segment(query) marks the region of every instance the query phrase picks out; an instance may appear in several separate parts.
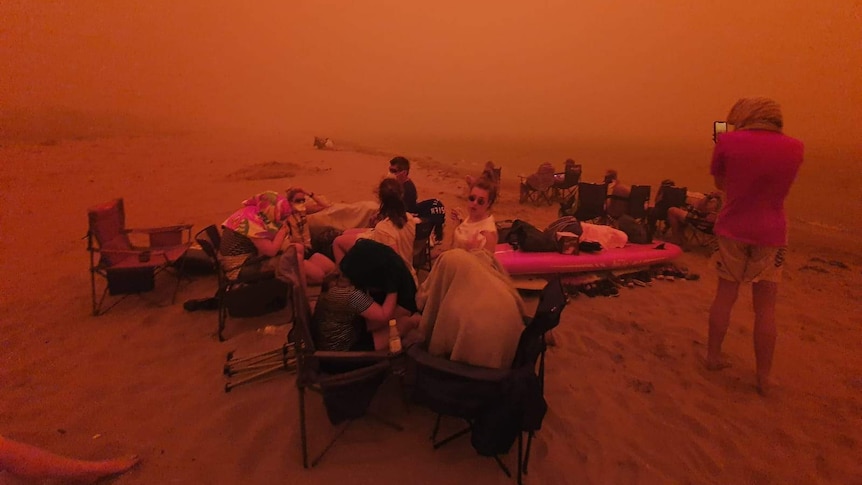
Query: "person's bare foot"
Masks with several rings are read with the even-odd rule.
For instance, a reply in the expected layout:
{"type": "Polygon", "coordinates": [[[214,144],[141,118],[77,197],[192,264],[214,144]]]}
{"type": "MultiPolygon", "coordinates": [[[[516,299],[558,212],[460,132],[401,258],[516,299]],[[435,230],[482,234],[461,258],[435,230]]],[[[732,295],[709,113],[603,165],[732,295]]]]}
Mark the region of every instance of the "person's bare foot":
{"type": "Polygon", "coordinates": [[[89,474],[85,475],[84,482],[94,482],[102,478],[121,474],[128,471],[140,463],[140,456],[133,455],[128,457],[92,462],[92,466],[90,467],[89,474]]]}
{"type": "Polygon", "coordinates": [[[727,368],[731,367],[732,365],[729,361],[723,358],[713,358],[707,357],[703,360],[703,364],[706,369],[710,371],[720,371],[727,368]]]}
{"type": "Polygon", "coordinates": [[[769,377],[758,377],[758,381],[756,386],[758,394],[764,397],[766,397],[779,387],[779,385],[777,381],[769,377]]]}

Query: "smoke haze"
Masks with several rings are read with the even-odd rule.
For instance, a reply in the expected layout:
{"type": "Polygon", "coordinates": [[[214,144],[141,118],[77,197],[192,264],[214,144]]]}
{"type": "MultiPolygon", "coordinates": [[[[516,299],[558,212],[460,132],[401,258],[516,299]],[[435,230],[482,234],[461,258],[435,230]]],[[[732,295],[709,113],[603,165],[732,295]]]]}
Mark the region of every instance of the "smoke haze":
{"type": "Polygon", "coordinates": [[[19,0],[0,3],[0,58],[4,59],[0,107],[27,112],[59,108],[157,120],[169,126],[244,129],[254,132],[308,131],[357,136],[381,134],[565,136],[700,139],[740,96],[766,94],[783,103],[788,134],[842,144],[858,140],[862,123],[862,7],[859,1],[811,2],[778,1],[705,3],[672,0],[655,3],[632,1],[460,1],[414,2],[371,0],[360,2],[314,1],[258,1],[245,3],[203,0],[141,2],[81,0],[73,2],[19,0]]]}

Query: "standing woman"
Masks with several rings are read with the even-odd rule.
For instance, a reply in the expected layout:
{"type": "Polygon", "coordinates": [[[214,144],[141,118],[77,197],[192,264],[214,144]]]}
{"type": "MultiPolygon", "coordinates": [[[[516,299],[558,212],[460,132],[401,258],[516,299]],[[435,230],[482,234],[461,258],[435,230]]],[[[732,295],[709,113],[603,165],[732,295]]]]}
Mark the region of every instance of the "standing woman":
{"type": "Polygon", "coordinates": [[[416,219],[406,212],[403,196],[402,184],[397,179],[387,178],[381,181],[378,190],[378,197],[380,204],[378,221],[373,228],[358,231],[352,230],[347,231],[333,240],[333,251],[336,263],[340,263],[346,253],[351,249],[358,239],[370,239],[388,246],[394,250],[403,260],[410,271],[414,280],[418,285],[418,279],[412,264],[416,227],[416,219]]]}
{"type": "Polygon", "coordinates": [[[497,188],[493,180],[485,177],[480,177],[472,185],[468,198],[468,207],[466,215],[456,208],[451,211],[452,217],[457,225],[454,234],[453,247],[467,250],[484,249],[493,255],[497,244],[498,236],[495,220],[490,210],[497,197],[497,188]]]}
{"type": "Polygon", "coordinates": [[[332,206],[325,197],[308,192],[301,188],[295,187],[287,190],[287,199],[290,205],[290,210],[287,216],[286,220],[290,233],[289,238],[290,242],[301,246],[301,251],[306,284],[321,285],[325,276],[336,269],[335,263],[321,253],[315,253],[312,247],[312,241],[307,216],[332,206]]]}
{"type": "Polygon", "coordinates": [[[716,141],[711,167],[716,187],[726,194],[725,202],[715,221],[714,232],[718,237],[719,250],[715,260],[719,277],[716,295],[710,310],[708,348],[706,367],[711,370],[719,370],[730,365],[721,357],[721,347],[729,325],[731,311],[742,283],[751,283],[755,318],[753,332],[757,374],[757,389],[762,395],[767,392],[771,384],[770,376],[776,339],[775,306],[787,242],[787,218],[783,205],[803,161],[804,146],[802,142],[783,134],[783,119],[780,105],[770,98],[742,98],[734,105],[726,120],[736,131],[722,134],[716,141]]]}

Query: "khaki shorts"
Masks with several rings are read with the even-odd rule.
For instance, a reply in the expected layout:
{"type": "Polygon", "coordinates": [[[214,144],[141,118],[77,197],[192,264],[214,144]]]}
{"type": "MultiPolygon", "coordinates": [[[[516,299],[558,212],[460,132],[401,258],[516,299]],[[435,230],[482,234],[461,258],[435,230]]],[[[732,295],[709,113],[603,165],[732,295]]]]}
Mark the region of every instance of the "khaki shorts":
{"type": "Polygon", "coordinates": [[[718,250],[713,257],[718,276],[723,279],[743,283],[765,281],[779,283],[781,279],[786,250],[786,247],[778,247],[760,246],[741,242],[718,236],[718,250]]]}

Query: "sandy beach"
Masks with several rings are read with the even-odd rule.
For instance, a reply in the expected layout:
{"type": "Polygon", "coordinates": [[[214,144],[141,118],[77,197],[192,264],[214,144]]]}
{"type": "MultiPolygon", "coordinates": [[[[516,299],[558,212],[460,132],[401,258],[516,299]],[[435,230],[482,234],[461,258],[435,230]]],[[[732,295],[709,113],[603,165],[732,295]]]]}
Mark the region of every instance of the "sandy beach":
{"type": "MultiPolygon", "coordinates": [[[[180,136],[95,138],[36,144],[7,143],[0,148],[0,224],[5,229],[0,248],[0,396],[0,431],[5,436],[83,459],[139,453],[143,463],[111,483],[401,483],[511,483],[490,459],[478,456],[465,438],[435,452],[428,441],[434,415],[419,407],[404,408],[395,382],[385,383],[372,407],[405,426],[401,433],[363,420],[352,425],[316,469],[302,469],[294,375],[285,372],[225,394],[222,366],[228,350],[243,355],[280,346],[287,328],[285,313],[228,321],[225,344],[217,342],[215,312],[184,312],[182,301],[211,295],[216,285],[215,275],[196,275],[181,285],[176,304],[170,305],[170,284],[159,278],[155,292],[128,298],[103,316],[91,316],[86,241],[86,207],[117,197],[124,197],[129,227],[189,223],[197,230],[225,219],[245,197],[260,191],[298,185],[340,201],[368,200],[387,165],[387,154],[313,150],[308,142],[180,136]],[[266,326],[278,326],[277,332],[262,332],[266,326]]],[[[793,225],[792,243],[778,305],[779,334],[774,373],[782,386],[765,399],[755,392],[750,289],[742,292],[725,345],[732,368],[708,373],[699,362],[705,351],[707,313],[716,281],[703,252],[688,252],[677,261],[702,276],[699,281],[654,281],[649,288],[623,289],[619,298],[573,298],[564,312],[555,347],[548,352],[546,390],[549,412],[535,440],[528,483],[718,483],[862,483],[862,356],[856,351],[862,336],[859,320],[862,257],[857,254],[858,243],[841,234],[814,234],[809,227],[793,225]]],[[[416,160],[411,174],[422,198],[438,197],[450,208],[463,203],[464,174],[480,167],[454,167],[442,161],[416,160]]],[[[541,227],[555,218],[557,209],[517,204],[517,178],[504,176],[501,201],[494,209],[497,218],[524,218],[541,227]]],[[[318,399],[310,400],[311,444],[319,449],[333,433],[318,399]]],[[[514,468],[515,450],[503,459],[514,468]]]]}

